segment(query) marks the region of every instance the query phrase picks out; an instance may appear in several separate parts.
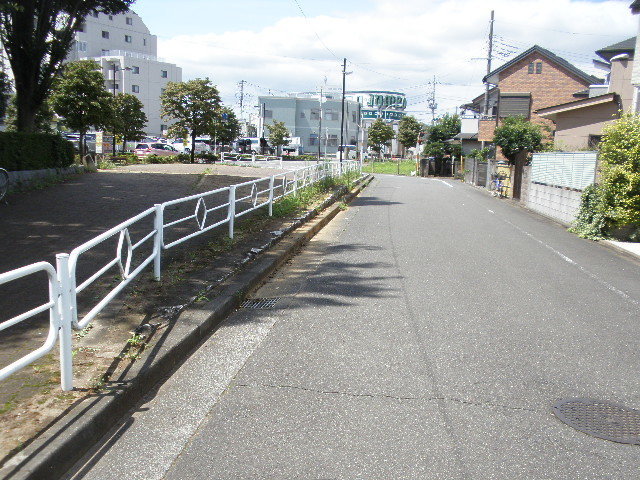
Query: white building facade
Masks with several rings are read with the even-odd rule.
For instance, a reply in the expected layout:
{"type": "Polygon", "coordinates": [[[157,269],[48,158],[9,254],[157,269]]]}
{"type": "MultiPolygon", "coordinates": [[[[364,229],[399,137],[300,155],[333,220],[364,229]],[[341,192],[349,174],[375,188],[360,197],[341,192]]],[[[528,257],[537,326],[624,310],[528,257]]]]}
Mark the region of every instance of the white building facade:
{"type": "Polygon", "coordinates": [[[171,122],[163,120],[160,115],[160,97],[168,82],[182,82],[182,69],[174,64],[162,61],[157,55],[157,37],[152,35],[140,17],[132,11],[116,15],[110,15],[97,12],[88,16],[85,20],[82,30],[76,33],[76,42],[74,48],[67,57],[68,61],[87,59],[95,60],[102,68],[107,90],[113,93],[130,93],[139,98],[143,104],[148,123],[145,130],[148,135],[159,136],[164,134],[171,122]]]}

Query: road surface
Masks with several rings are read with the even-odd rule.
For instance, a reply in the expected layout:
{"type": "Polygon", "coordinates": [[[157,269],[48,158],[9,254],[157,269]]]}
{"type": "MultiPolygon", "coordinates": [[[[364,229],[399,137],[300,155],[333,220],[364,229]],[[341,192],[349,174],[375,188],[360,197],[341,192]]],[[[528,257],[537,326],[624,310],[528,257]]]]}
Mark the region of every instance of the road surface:
{"type": "Polygon", "coordinates": [[[254,296],[280,299],[272,309],[240,309],[68,475],[75,479],[489,479],[640,479],[640,448],[594,438],[560,423],[551,410],[559,399],[588,397],[640,408],[640,336],[637,329],[640,306],[640,264],[601,245],[577,238],[558,225],[472,187],[448,180],[380,176],[297,256],[254,296]]]}

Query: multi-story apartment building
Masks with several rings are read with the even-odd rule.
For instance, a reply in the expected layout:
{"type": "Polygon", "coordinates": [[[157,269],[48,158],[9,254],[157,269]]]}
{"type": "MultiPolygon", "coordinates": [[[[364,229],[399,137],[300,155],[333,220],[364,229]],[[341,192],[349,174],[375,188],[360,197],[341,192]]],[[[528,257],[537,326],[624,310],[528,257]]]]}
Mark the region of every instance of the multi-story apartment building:
{"type": "MultiPolygon", "coordinates": [[[[329,155],[337,153],[340,140],[341,116],[341,99],[328,99],[325,95],[321,103],[319,97],[314,98],[310,96],[289,96],[285,97],[267,96],[259,96],[260,113],[258,131],[259,136],[268,137],[268,127],[275,121],[284,122],[292,137],[300,137],[301,151],[307,154],[315,154],[320,153],[329,155]]],[[[360,134],[360,103],[348,99],[345,103],[344,145],[357,145],[360,134]]]]}
{"type": "Polygon", "coordinates": [[[68,61],[87,59],[95,60],[101,66],[105,79],[105,88],[114,93],[130,93],[136,96],[142,101],[148,120],[146,131],[148,135],[160,135],[165,132],[170,122],[163,120],[160,115],[160,96],[168,82],[182,82],[182,69],[176,65],[162,61],[157,55],[157,37],[152,35],[140,17],[132,11],[116,15],[110,15],[96,12],[87,17],[81,30],[76,33],[75,47],[68,57],[68,61]]]}

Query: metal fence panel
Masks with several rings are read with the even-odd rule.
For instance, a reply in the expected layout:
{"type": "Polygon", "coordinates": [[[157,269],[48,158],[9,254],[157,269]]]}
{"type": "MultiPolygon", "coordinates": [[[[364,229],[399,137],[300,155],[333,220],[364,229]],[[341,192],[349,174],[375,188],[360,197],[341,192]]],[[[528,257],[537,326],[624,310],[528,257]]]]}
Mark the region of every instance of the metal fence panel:
{"type": "Polygon", "coordinates": [[[547,185],[582,190],[594,182],[597,162],[597,152],[551,152],[547,153],[534,153],[531,168],[531,182],[547,185]]]}

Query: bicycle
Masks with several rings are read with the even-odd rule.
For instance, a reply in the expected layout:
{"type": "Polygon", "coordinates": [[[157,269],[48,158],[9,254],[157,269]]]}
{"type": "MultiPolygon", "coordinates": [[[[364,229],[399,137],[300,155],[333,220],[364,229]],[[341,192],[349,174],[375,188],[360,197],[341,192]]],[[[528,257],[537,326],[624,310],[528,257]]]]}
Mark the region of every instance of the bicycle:
{"type": "Polygon", "coordinates": [[[492,195],[501,198],[506,198],[507,194],[508,185],[503,181],[507,178],[503,175],[497,174],[492,175],[493,179],[490,184],[490,188],[492,195]]]}
{"type": "MultiPolygon", "coordinates": [[[[9,176],[8,172],[4,169],[0,167],[0,201],[2,201],[7,192],[9,184],[9,176]]],[[[5,202],[6,204],[6,199],[5,202]]]]}

